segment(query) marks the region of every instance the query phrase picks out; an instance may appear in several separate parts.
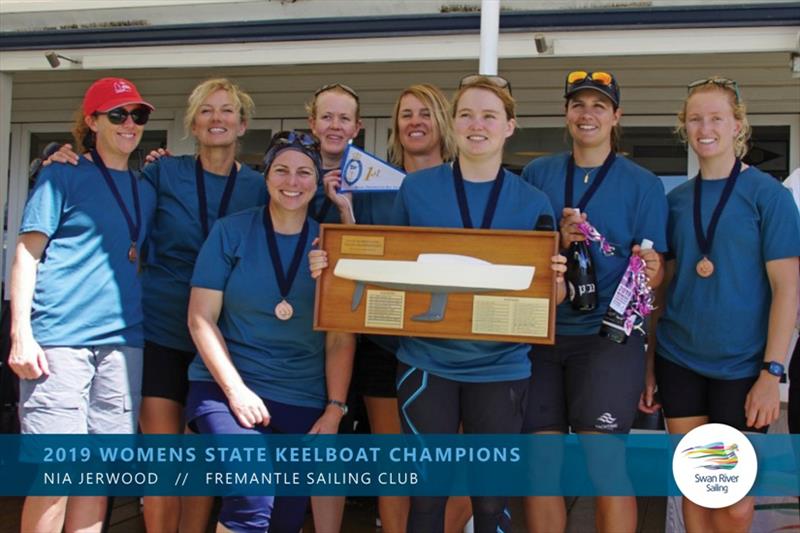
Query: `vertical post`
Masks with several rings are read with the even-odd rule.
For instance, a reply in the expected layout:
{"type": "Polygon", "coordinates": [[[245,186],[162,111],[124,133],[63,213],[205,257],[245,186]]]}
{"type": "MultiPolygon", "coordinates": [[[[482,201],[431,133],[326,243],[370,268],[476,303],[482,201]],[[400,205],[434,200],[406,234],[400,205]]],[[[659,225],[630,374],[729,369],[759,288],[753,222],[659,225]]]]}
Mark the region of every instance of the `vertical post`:
{"type": "Polygon", "coordinates": [[[479,73],[485,75],[496,75],[498,72],[498,49],[500,0],[482,0],[481,7],[480,53],[480,60],[479,73]]]}
{"type": "MultiPolygon", "coordinates": [[[[0,217],[2,217],[8,200],[7,193],[9,186],[9,179],[11,136],[11,118],[13,77],[10,73],[0,72],[0,217]]],[[[5,235],[2,227],[0,227],[0,277],[5,272],[4,257],[6,254],[2,254],[5,235]]],[[[10,253],[6,256],[10,257],[10,253]]]]}

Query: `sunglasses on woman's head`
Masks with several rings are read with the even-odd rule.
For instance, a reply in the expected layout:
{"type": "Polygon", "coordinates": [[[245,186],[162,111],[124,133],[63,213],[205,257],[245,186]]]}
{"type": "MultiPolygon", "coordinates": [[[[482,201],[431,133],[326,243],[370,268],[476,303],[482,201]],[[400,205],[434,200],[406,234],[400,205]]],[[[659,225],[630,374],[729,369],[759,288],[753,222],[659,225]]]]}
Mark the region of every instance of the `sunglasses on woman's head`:
{"type": "Polygon", "coordinates": [[[340,83],[334,83],[332,84],[327,84],[319,88],[314,94],[315,99],[321,94],[328,91],[336,89],[340,89],[352,96],[358,103],[359,97],[355,90],[348,86],[340,83]]]}
{"type": "Polygon", "coordinates": [[[613,75],[609,73],[600,71],[596,72],[579,71],[573,71],[568,74],[566,80],[566,88],[565,92],[569,92],[572,86],[583,83],[588,80],[596,84],[608,86],[614,85],[615,81],[613,75]]]}
{"type": "Polygon", "coordinates": [[[709,78],[696,80],[688,84],[687,88],[689,92],[694,88],[709,84],[713,84],[725,88],[732,89],[735,94],[737,105],[740,101],[740,95],[737,82],[730,79],[718,77],[709,78]]]}
{"type": "Polygon", "coordinates": [[[501,76],[495,75],[491,75],[471,74],[473,75],[468,75],[462,78],[459,83],[459,89],[476,83],[483,80],[487,81],[498,88],[507,90],[510,96],[512,94],[510,82],[501,76]]]}
{"type": "Polygon", "coordinates": [[[143,107],[138,107],[130,111],[129,111],[122,107],[118,107],[105,112],[95,112],[94,115],[106,115],[110,123],[116,125],[124,124],[130,116],[135,124],[141,126],[147,124],[151,112],[149,108],[143,107]]]}
{"type": "Polygon", "coordinates": [[[270,148],[277,145],[290,144],[298,144],[304,147],[315,149],[318,147],[318,141],[312,136],[303,132],[293,130],[291,131],[283,131],[279,132],[274,135],[270,144],[270,148]]]}

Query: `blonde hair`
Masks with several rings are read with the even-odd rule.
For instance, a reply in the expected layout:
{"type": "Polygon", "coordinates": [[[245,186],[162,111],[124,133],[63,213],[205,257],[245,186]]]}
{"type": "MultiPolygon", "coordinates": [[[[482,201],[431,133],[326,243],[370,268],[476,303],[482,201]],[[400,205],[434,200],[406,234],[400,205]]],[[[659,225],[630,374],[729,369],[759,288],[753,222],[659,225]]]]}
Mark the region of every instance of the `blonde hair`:
{"type": "Polygon", "coordinates": [[[350,97],[356,103],[355,119],[356,121],[360,120],[360,101],[355,92],[351,88],[346,88],[338,83],[337,83],[324,86],[315,93],[310,101],[305,104],[305,109],[310,119],[315,119],[317,114],[317,102],[319,97],[323,94],[330,92],[336,92],[350,97]]]}
{"type": "Polygon", "coordinates": [[[212,94],[220,90],[224,90],[230,95],[235,107],[240,114],[241,120],[244,124],[252,117],[255,109],[254,103],[251,97],[236,84],[225,78],[215,78],[204,81],[195,87],[187,100],[188,104],[184,118],[184,126],[186,137],[190,136],[195,117],[206,99],[212,94]]]}
{"type": "Polygon", "coordinates": [[[452,100],[451,111],[451,116],[455,117],[459,100],[464,93],[470,89],[482,89],[494,93],[502,102],[508,120],[515,118],[515,101],[507,88],[502,88],[493,83],[488,77],[480,76],[473,81],[461,85],[454,95],[452,100]]]}
{"type": "Polygon", "coordinates": [[[748,150],[748,145],[752,130],[747,117],[746,105],[739,97],[736,89],[723,78],[715,76],[708,79],[706,83],[691,88],[683,103],[682,109],[677,116],[678,123],[675,129],[676,133],[684,143],[688,143],[688,136],[686,130],[686,112],[689,99],[695,94],[703,92],[718,92],[726,96],[732,110],[734,118],[740,123],[741,127],[734,140],[734,149],[736,157],[743,158],[748,150]]]}
{"type": "Polygon", "coordinates": [[[402,97],[409,95],[413,96],[430,110],[432,120],[440,136],[440,154],[443,161],[451,161],[456,155],[456,146],[452,128],[452,119],[447,111],[449,105],[446,97],[438,87],[430,84],[416,84],[408,87],[400,94],[395,104],[392,119],[393,125],[389,140],[388,157],[392,164],[403,167],[404,151],[400,138],[398,122],[402,97]]]}

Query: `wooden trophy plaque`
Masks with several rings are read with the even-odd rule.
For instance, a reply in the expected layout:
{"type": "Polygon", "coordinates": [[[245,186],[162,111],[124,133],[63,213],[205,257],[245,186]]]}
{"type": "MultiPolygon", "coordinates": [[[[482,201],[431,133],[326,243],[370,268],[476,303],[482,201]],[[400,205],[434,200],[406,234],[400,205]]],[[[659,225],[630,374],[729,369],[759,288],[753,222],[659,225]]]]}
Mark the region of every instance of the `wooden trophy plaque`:
{"type": "Polygon", "coordinates": [[[550,344],[555,342],[555,313],[556,287],[550,257],[558,253],[558,233],[549,231],[519,231],[322,224],[319,245],[328,253],[328,265],[317,283],[314,320],[314,328],[319,330],[408,336],[550,344]]]}

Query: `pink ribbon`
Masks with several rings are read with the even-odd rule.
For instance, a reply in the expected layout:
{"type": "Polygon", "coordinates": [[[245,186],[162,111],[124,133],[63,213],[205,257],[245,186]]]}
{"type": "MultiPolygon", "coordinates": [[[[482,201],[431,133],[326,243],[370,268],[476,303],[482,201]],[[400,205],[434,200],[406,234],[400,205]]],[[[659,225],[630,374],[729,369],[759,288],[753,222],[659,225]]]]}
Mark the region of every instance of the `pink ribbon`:
{"type": "Polygon", "coordinates": [[[637,329],[644,335],[643,325],[645,317],[649,315],[654,308],[654,293],[648,284],[648,280],[646,274],[646,264],[644,260],[637,255],[632,255],[629,261],[629,265],[625,273],[621,282],[634,293],[625,312],[625,317],[624,328],[629,336],[633,329],[637,329]]]}
{"type": "Polygon", "coordinates": [[[582,222],[577,225],[578,230],[585,236],[587,240],[599,243],[600,250],[604,255],[609,256],[614,255],[615,249],[594,226],[587,222],[582,222]]]}

